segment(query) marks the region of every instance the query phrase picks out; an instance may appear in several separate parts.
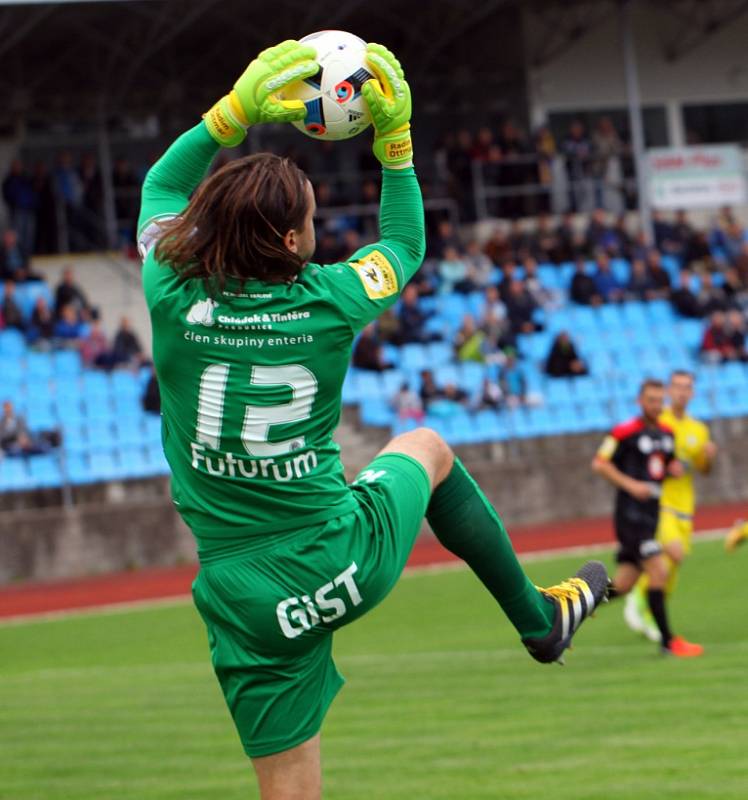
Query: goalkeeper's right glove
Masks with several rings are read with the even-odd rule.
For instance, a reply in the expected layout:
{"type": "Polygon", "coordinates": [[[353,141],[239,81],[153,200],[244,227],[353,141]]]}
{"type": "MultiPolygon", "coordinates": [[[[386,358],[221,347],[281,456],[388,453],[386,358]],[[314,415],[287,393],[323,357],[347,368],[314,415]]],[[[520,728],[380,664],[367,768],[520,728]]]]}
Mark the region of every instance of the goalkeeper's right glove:
{"type": "Polygon", "coordinates": [[[410,120],[412,108],[410,88],[404,78],[402,67],[392,52],[380,44],[369,43],[366,50],[366,62],[376,77],[365,82],[361,88],[362,95],[370,111],[375,132],[373,147],[374,154],[384,167],[401,169],[412,165],[412,145],[410,131],[410,120]]]}
{"type": "Polygon", "coordinates": [[[249,125],[265,122],[289,122],[303,119],[307,111],[302,100],[281,100],[276,95],[289,84],[314,75],[319,69],[314,48],[303,45],[294,40],[288,40],[263,51],[254,59],[234,85],[233,90],[218,101],[205,115],[205,123],[212,137],[224,147],[236,147],[245,137],[249,125]]]}

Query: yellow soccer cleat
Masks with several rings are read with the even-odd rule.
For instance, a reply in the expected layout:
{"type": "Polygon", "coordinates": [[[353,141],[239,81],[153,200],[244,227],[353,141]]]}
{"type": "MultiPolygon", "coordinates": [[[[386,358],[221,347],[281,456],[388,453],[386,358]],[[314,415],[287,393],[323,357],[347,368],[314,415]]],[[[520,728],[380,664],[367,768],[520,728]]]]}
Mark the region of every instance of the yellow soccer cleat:
{"type": "Polygon", "coordinates": [[[748,541],[748,523],[738,519],[729,532],[725,540],[725,548],[727,552],[732,552],[740,545],[747,541],[748,541]]]}

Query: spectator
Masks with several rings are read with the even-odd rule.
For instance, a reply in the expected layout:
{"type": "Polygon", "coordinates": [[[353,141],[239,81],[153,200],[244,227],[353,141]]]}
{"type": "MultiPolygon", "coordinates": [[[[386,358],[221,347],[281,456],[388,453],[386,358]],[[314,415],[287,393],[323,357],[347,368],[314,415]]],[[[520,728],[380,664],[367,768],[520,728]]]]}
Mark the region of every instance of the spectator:
{"type": "Polygon", "coordinates": [[[463,318],[461,326],[455,336],[454,345],[456,356],[459,361],[470,361],[483,362],[484,358],[483,351],[483,345],[485,337],[485,333],[477,327],[474,317],[467,313],[463,318]]]}
{"type": "Polygon", "coordinates": [[[705,331],[700,351],[705,360],[715,363],[737,359],[737,354],[734,344],[726,327],[726,317],[724,311],[714,311],[711,315],[709,325],[705,331]]]}
{"type": "Polygon", "coordinates": [[[746,242],[741,249],[740,255],[735,263],[735,268],[742,286],[748,289],[748,242],[746,242]]]}
{"type": "Polygon", "coordinates": [[[392,400],[392,406],[399,419],[412,419],[419,423],[423,421],[424,415],[423,402],[419,396],[410,386],[407,382],[404,382],[392,400]]]}
{"type": "Polygon", "coordinates": [[[85,332],[84,324],[80,321],[73,305],[64,305],[54,328],[54,338],[58,346],[63,347],[78,347],[85,332]]]}
{"type": "Polygon", "coordinates": [[[469,293],[472,289],[472,285],[468,278],[468,267],[466,261],[455,247],[450,246],[445,248],[442,259],[439,261],[438,270],[440,281],[440,286],[439,290],[441,294],[450,294],[456,291],[462,293],[469,293]]]}
{"type": "Polygon", "coordinates": [[[487,376],[483,379],[479,401],[479,408],[484,409],[500,409],[504,404],[504,399],[502,390],[498,382],[493,380],[487,376]]]}
{"type": "Polygon", "coordinates": [[[9,172],[3,182],[2,189],[4,200],[7,206],[11,225],[17,233],[20,246],[27,255],[33,251],[35,236],[36,212],[38,201],[33,183],[27,173],[19,159],[14,159],[11,163],[9,172]]]}
{"type": "Polygon", "coordinates": [[[27,334],[28,341],[33,344],[39,347],[50,347],[54,336],[55,322],[54,316],[48,305],[46,300],[43,296],[39,296],[36,301],[32,312],[30,324],[27,334]]]}
{"type": "Polygon", "coordinates": [[[84,292],[75,282],[73,269],[67,266],[63,271],[61,280],[55,291],[55,311],[57,318],[61,317],[63,308],[68,307],[72,308],[78,321],[88,321],[94,316],[92,308],[84,292]]]}
{"type": "Polygon", "coordinates": [[[486,254],[481,251],[480,246],[477,240],[473,239],[467,243],[464,259],[467,263],[467,277],[474,290],[484,290],[490,283],[492,279],[494,266],[486,254]]]}
{"type": "Polygon", "coordinates": [[[607,213],[602,208],[597,208],[591,215],[585,235],[585,247],[587,252],[592,253],[596,253],[602,251],[610,255],[616,255],[618,250],[617,235],[609,223],[607,213]]]}
{"type": "Polygon", "coordinates": [[[160,414],[161,404],[160,392],[157,378],[155,368],[151,366],[149,378],[142,398],[142,406],[144,410],[149,413],[160,414]]]}
{"type": "Polygon", "coordinates": [[[483,251],[495,266],[502,264],[512,259],[512,248],[508,237],[501,226],[496,226],[484,246],[483,251]]]}
{"type": "Polygon", "coordinates": [[[506,405],[511,408],[515,408],[526,403],[527,393],[527,385],[525,376],[517,363],[516,355],[511,351],[506,354],[506,360],[499,373],[499,383],[506,405]]]}
{"type": "Polygon", "coordinates": [[[113,358],[111,353],[106,335],[101,326],[100,320],[94,319],[91,323],[88,332],[80,343],[80,351],[81,357],[85,366],[90,367],[97,366],[106,369],[110,369],[113,365],[113,358]]]}
{"type": "Polygon", "coordinates": [[[401,344],[412,343],[425,343],[440,337],[434,335],[426,334],[425,325],[430,315],[420,309],[418,303],[419,296],[416,287],[410,284],[404,288],[401,297],[399,314],[400,330],[400,340],[401,344]]]}
{"type": "Polygon", "coordinates": [[[640,259],[636,259],[631,262],[631,274],[626,289],[626,294],[627,298],[641,301],[653,299],[654,293],[654,285],[648,272],[646,263],[640,259]]]}
{"type": "Polygon", "coordinates": [[[734,354],[734,358],[744,362],[748,361],[748,352],[746,348],[746,328],[745,319],[741,311],[734,309],[727,312],[726,325],[731,346],[734,354]]]}
{"type": "Polygon", "coordinates": [[[585,211],[589,206],[589,189],[588,185],[591,168],[592,145],[586,134],[584,126],[579,119],[571,123],[567,136],[562,143],[561,151],[565,158],[566,171],[569,190],[569,207],[574,212],[585,211]]]}
{"type": "Polygon", "coordinates": [[[538,262],[533,258],[526,258],[523,265],[525,271],[524,284],[527,291],[537,306],[546,309],[551,309],[560,305],[560,300],[555,293],[545,286],[541,281],[538,274],[538,262]]]}
{"type": "Polygon", "coordinates": [[[621,161],[623,153],[623,145],[610,117],[603,116],[598,121],[592,137],[594,156],[592,164],[592,171],[595,183],[595,204],[616,211],[623,207],[623,202],[621,190],[623,179],[623,171],[621,161]]]}
{"type": "Polygon", "coordinates": [[[533,241],[531,236],[525,229],[522,220],[518,219],[514,219],[511,223],[508,237],[512,255],[512,259],[516,262],[520,262],[532,254],[533,241]]]}
{"type": "Polygon", "coordinates": [[[0,309],[4,323],[6,328],[14,328],[22,332],[26,330],[26,324],[19,306],[15,298],[16,284],[11,280],[6,280],[4,286],[4,295],[0,309]]]}
{"type": "Polygon", "coordinates": [[[2,237],[2,245],[0,245],[0,280],[13,280],[18,282],[26,280],[28,275],[29,254],[20,242],[15,229],[9,228],[4,231],[2,237]]]}
{"type": "Polygon", "coordinates": [[[550,377],[572,377],[586,375],[588,371],[585,363],[579,356],[567,331],[561,331],[555,338],[546,362],[545,371],[550,377]]]}
{"type": "Polygon", "coordinates": [[[543,328],[532,319],[538,307],[522,282],[518,280],[512,280],[509,287],[509,295],[506,301],[507,313],[511,332],[515,335],[522,333],[533,333],[543,328]]]}
{"type": "Polygon", "coordinates": [[[575,272],[570,285],[570,298],[573,302],[583,305],[599,306],[603,300],[597,289],[595,282],[591,275],[587,274],[586,267],[586,261],[582,258],[577,258],[575,265],[575,272]]]}
{"type": "Polygon", "coordinates": [[[384,355],[383,347],[377,336],[374,322],[370,323],[362,330],[354,348],[352,360],[353,366],[363,370],[381,372],[392,368],[392,364],[387,361],[384,355]]]}
{"type": "Polygon", "coordinates": [[[141,366],[143,362],[143,351],[142,346],[136,334],[132,331],[129,319],[123,316],[121,319],[119,328],[115,334],[112,347],[112,353],[115,366],[136,367],[141,366]]]}
{"type": "Polygon", "coordinates": [[[677,210],[672,229],[672,239],[675,243],[675,247],[672,252],[674,256],[678,258],[681,263],[685,263],[694,238],[695,232],[684,210],[677,210]]]}
{"type": "Polygon", "coordinates": [[[550,217],[547,213],[543,213],[538,216],[536,229],[532,239],[532,249],[533,257],[543,263],[559,263],[560,245],[560,239],[557,232],[554,228],[550,217]]]}
{"type": "Polygon", "coordinates": [[[585,234],[577,228],[575,221],[575,217],[573,213],[565,213],[557,232],[559,243],[558,263],[571,261],[586,254],[585,234]]]}
{"type": "Polygon", "coordinates": [[[515,262],[510,260],[503,263],[500,268],[501,274],[501,278],[498,284],[498,291],[500,300],[506,305],[510,292],[510,288],[512,281],[516,279],[516,266],[515,262]]]}
{"type": "Polygon", "coordinates": [[[436,231],[429,239],[427,247],[427,255],[432,258],[442,259],[446,248],[453,248],[459,251],[462,246],[460,239],[456,232],[451,222],[447,219],[443,219],[438,222],[436,231]]]}
{"type": "Polygon", "coordinates": [[[379,339],[384,343],[400,344],[401,338],[400,322],[393,309],[389,307],[381,314],[376,323],[379,339]]]}
{"type": "Polygon", "coordinates": [[[681,252],[682,248],[682,244],[673,224],[667,220],[662,211],[655,209],[652,213],[652,217],[655,245],[658,251],[671,255],[678,256],[681,252]]]}
{"type": "Polygon", "coordinates": [[[698,295],[698,300],[700,311],[700,315],[704,317],[710,316],[714,311],[727,311],[729,304],[726,292],[722,287],[715,286],[713,280],[711,273],[703,273],[701,276],[701,283],[698,295]]]}
{"type": "Polygon", "coordinates": [[[33,437],[29,431],[25,418],[21,415],[16,413],[12,402],[6,400],[3,404],[2,414],[0,418],[0,452],[5,455],[13,457],[34,455],[46,452],[51,445],[42,438],[37,439],[33,437]]]}
{"type": "Polygon", "coordinates": [[[436,384],[431,370],[422,370],[420,374],[421,384],[419,395],[424,409],[428,413],[433,402],[443,397],[443,392],[436,384]]]}
{"type": "Polygon", "coordinates": [[[690,240],[684,258],[684,264],[689,268],[701,271],[708,271],[715,268],[715,262],[712,253],[707,234],[702,231],[695,231],[690,240]]]}
{"type": "Polygon", "coordinates": [[[603,302],[620,302],[624,296],[623,288],[613,273],[610,266],[610,260],[607,255],[600,253],[596,259],[596,270],[592,276],[597,294],[602,298],[603,302]]]}
{"type": "Polygon", "coordinates": [[[646,261],[648,275],[652,285],[648,299],[665,299],[669,296],[671,288],[671,281],[670,276],[662,265],[662,259],[660,254],[657,250],[652,248],[648,251],[646,261]]]}
{"type": "Polygon", "coordinates": [[[79,175],[73,164],[72,156],[67,150],[58,154],[57,163],[53,172],[53,179],[56,195],[62,202],[65,218],[65,227],[68,239],[67,245],[69,250],[73,252],[83,251],[88,247],[81,229],[83,186],[79,175]]]}
{"type": "Polygon", "coordinates": [[[679,274],[679,282],[677,288],[672,291],[670,295],[670,301],[674,309],[681,315],[688,318],[699,318],[702,316],[701,309],[697,296],[691,289],[691,273],[687,270],[681,270],[679,274]]]}

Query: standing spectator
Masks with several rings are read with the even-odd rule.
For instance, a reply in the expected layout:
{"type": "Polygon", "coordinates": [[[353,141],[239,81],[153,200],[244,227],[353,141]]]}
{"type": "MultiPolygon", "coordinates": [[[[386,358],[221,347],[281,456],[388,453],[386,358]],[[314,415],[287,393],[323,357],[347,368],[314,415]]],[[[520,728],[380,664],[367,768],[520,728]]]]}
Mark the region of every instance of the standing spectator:
{"type": "Polygon", "coordinates": [[[135,367],[142,365],[143,361],[143,353],[142,346],[137,336],[131,327],[129,319],[123,315],[120,321],[120,326],[115,334],[112,347],[112,355],[116,366],[135,367]]]}
{"type": "Polygon", "coordinates": [[[595,204],[608,210],[617,213],[623,209],[623,199],[621,189],[623,181],[623,170],[621,160],[623,153],[623,145],[610,117],[604,116],[599,119],[592,137],[594,157],[592,168],[595,185],[595,204]]]}
{"type": "Polygon", "coordinates": [[[587,254],[586,248],[585,235],[577,226],[575,222],[575,215],[572,213],[565,213],[558,229],[559,248],[558,263],[567,262],[587,254]]]}
{"type": "MultiPolygon", "coordinates": [[[[502,126],[498,142],[502,157],[500,167],[500,184],[504,187],[511,188],[515,187],[520,189],[531,180],[534,182],[534,164],[530,170],[527,157],[528,149],[522,130],[511,120],[506,120],[502,126]]],[[[519,192],[503,197],[500,207],[503,217],[514,219],[525,215],[525,196],[519,192]]],[[[524,256],[515,254],[516,259],[524,256]]]]}
{"type": "Polygon", "coordinates": [[[7,206],[11,225],[18,235],[18,240],[22,249],[27,255],[33,251],[35,236],[36,214],[38,200],[31,180],[19,159],[14,159],[11,163],[9,171],[2,185],[3,198],[7,206]]]}
{"type": "Polygon", "coordinates": [[[80,351],[81,357],[85,366],[90,367],[97,366],[109,370],[112,366],[112,357],[106,335],[103,330],[99,319],[94,319],[90,324],[88,332],[80,343],[80,351]]]}
{"type": "Polygon", "coordinates": [[[63,272],[61,280],[56,289],[55,294],[55,311],[58,318],[61,316],[63,308],[71,306],[77,317],[80,321],[89,320],[94,316],[92,308],[84,292],[75,281],[72,267],[66,267],[63,272]]]}
{"type": "Polygon", "coordinates": [[[95,157],[92,153],[85,153],[81,159],[78,171],[82,188],[81,207],[81,231],[85,241],[86,250],[94,250],[99,249],[106,244],[105,232],[102,222],[102,186],[101,175],[95,157]]]}
{"type": "Polygon", "coordinates": [[[35,193],[37,197],[36,230],[35,245],[33,252],[40,254],[58,253],[59,247],[57,225],[57,210],[54,186],[48,166],[43,161],[39,161],[35,164],[32,179],[35,193]]]}
{"type": "Polygon", "coordinates": [[[427,256],[431,258],[442,258],[447,248],[453,248],[459,251],[462,246],[460,239],[456,232],[451,222],[447,219],[443,219],[438,222],[436,230],[433,235],[429,237],[427,245],[427,256]]]}
{"type": "Polygon", "coordinates": [[[157,378],[154,366],[151,366],[149,378],[142,398],[142,406],[144,411],[155,414],[160,414],[161,404],[160,392],[157,378]]]}
{"type": "Polygon", "coordinates": [[[79,174],[73,165],[72,155],[68,151],[64,151],[59,154],[53,176],[56,193],[63,205],[65,229],[67,236],[66,250],[74,252],[79,252],[86,249],[85,242],[81,229],[81,213],[83,189],[79,174]]]}
{"type": "Polygon", "coordinates": [[[46,300],[43,296],[39,296],[35,302],[31,317],[30,325],[27,334],[28,342],[38,347],[50,347],[54,336],[55,322],[54,315],[48,305],[46,300]]]}
{"type": "Polygon", "coordinates": [[[58,346],[71,348],[79,346],[85,331],[84,324],[80,321],[73,305],[65,305],[62,308],[54,328],[54,337],[58,346]]]}
{"type": "Polygon", "coordinates": [[[138,190],[140,183],[129,161],[125,158],[120,157],[115,160],[112,172],[112,181],[115,198],[115,212],[117,220],[117,227],[120,247],[125,248],[129,253],[134,244],[136,224],[139,206],[138,199],[138,190]]]}
{"type": "Polygon", "coordinates": [[[700,350],[702,357],[707,361],[714,363],[734,360],[738,357],[733,342],[726,327],[726,314],[722,311],[714,311],[711,315],[709,324],[705,331],[700,350]]]}
{"type": "Polygon", "coordinates": [[[546,213],[541,213],[537,219],[537,226],[534,234],[532,238],[532,249],[533,257],[542,263],[558,263],[562,260],[559,256],[560,244],[560,240],[556,230],[554,228],[550,216],[546,213]]]}
{"type": "Polygon", "coordinates": [[[543,188],[537,196],[538,211],[543,214],[551,210],[551,199],[553,188],[553,165],[557,152],[556,141],[549,127],[544,126],[536,131],[534,139],[535,152],[537,160],[536,165],[536,174],[533,182],[543,188]]]}
{"type": "Polygon", "coordinates": [[[561,150],[565,158],[567,176],[569,191],[569,207],[572,212],[586,211],[589,206],[589,177],[591,170],[592,146],[590,141],[586,134],[583,123],[578,119],[571,123],[567,136],[563,141],[561,150]]]}
{"type": "Polygon", "coordinates": [[[28,273],[29,253],[20,242],[16,230],[9,228],[3,232],[0,248],[0,280],[12,280],[19,282],[26,280],[28,273]]]}
{"type": "Polygon", "coordinates": [[[552,377],[572,377],[586,375],[588,371],[585,363],[579,356],[567,331],[561,331],[555,338],[546,361],[545,372],[552,377]]]}
{"type": "Polygon", "coordinates": [[[596,259],[596,270],[592,276],[597,294],[602,298],[603,302],[620,302],[624,296],[623,288],[613,273],[610,266],[610,260],[607,255],[600,253],[596,259]]]}
{"type": "Polygon", "coordinates": [[[572,301],[581,305],[599,306],[603,300],[597,289],[595,282],[592,277],[587,273],[585,260],[582,258],[577,258],[575,265],[575,272],[571,282],[569,294],[572,301]]]}
{"type": "Polygon", "coordinates": [[[393,365],[386,361],[382,345],[377,336],[374,322],[363,328],[354,348],[352,359],[353,366],[363,370],[380,372],[390,369],[393,365]]]}
{"type": "Polygon", "coordinates": [[[423,422],[424,414],[423,404],[420,397],[410,386],[407,382],[404,382],[392,400],[392,406],[399,419],[412,419],[419,423],[423,422]]]}
{"type": "Polygon", "coordinates": [[[698,318],[702,317],[701,310],[697,296],[691,289],[691,273],[687,270],[681,270],[679,274],[678,285],[675,289],[671,291],[670,298],[671,304],[678,314],[688,318],[698,318]]]}
{"type": "Polygon", "coordinates": [[[15,296],[16,284],[11,280],[7,280],[4,285],[4,295],[0,309],[2,313],[2,318],[6,328],[14,328],[22,332],[26,330],[26,324],[19,306],[16,301],[15,296]]]}

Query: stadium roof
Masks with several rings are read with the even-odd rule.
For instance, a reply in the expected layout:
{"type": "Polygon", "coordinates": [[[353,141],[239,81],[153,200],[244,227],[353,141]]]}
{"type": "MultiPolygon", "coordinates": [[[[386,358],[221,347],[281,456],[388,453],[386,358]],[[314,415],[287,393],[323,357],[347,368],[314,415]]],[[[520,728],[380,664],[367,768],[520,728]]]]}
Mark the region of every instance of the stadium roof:
{"type": "MultiPolygon", "coordinates": [[[[102,116],[158,114],[162,116],[203,111],[227,88],[255,52],[277,41],[323,28],[347,28],[368,39],[386,43],[402,57],[421,104],[448,109],[480,94],[504,98],[512,104],[511,91],[523,83],[526,64],[545,64],[614,12],[619,0],[487,0],[471,4],[449,0],[425,0],[406,12],[403,2],[359,0],[275,0],[272,4],[238,0],[110,0],[106,2],[0,2],[0,105],[10,112],[7,129],[21,118],[29,128],[46,119],[91,121],[102,116]],[[535,11],[544,31],[534,52],[524,53],[519,6],[535,11]]],[[[675,59],[747,10],[748,0],[631,0],[657,8],[668,14],[666,54],[675,59]]]]}

